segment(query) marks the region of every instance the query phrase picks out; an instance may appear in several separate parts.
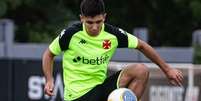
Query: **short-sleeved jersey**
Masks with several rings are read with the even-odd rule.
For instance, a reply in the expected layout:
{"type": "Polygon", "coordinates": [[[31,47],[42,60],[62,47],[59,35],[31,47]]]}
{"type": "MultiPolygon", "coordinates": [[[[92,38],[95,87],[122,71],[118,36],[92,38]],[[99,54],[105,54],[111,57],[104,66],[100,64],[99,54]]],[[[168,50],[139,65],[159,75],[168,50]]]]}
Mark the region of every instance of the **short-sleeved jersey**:
{"type": "Polygon", "coordinates": [[[64,100],[69,101],[76,99],[83,95],[89,91],[94,87],[99,84],[103,83],[107,76],[106,74],[107,72],[107,68],[109,61],[113,55],[113,54],[117,48],[121,48],[125,47],[130,48],[136,48],[138,43],[138,39],[134,36],[121,29],[108,24],[103,24],[101,31],[98,36],[93,37],[87,34],[84,24],[80,23],[71,26],[63,30],[59,36],[50,44],[49,48],[51,52],[55,55],[58,55],[63,52],[63,67],[64,91],[64,100]]]}

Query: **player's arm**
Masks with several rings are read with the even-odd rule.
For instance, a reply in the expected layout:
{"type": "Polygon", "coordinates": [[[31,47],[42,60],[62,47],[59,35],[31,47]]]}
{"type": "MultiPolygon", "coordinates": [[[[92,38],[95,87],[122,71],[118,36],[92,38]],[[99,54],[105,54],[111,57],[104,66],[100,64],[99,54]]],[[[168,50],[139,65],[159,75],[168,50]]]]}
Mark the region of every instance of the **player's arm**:
{"type": "Polygon", "coordinates": [[[53,82],[53,69],[54,57],[55,55],[59,55],[62,52],[60,48],[59,41],[59,37],[55,38],[54,40],[45,51],[43,55],[42,62],[42,67],[46,82],[45,85],[44,90],[47,95],[52,96],[53,94],[54,83],[53,82]]]}
{"type": "Polygon", "coordinates": [[[52,96],[53,94],[54,83],[53,82],[53,66],[54,58],[54,54],[52,54],[49,49],[50,48],[47,48],[44,53],[43,55],[42,62],[42,67],[43,71],[46,81],[44,90],[47,95],[52,96]]]}
{"type": "Polygon", "coordinates": [[[170,82],[171,83],[175,85],[180,85],[181,87],[183,78],[182,72],[176,69],[171,68],[159,55],[152,47],[145,42],[139,39],[138,38],[138,42],[137,49],[139,50],[147,57],[153,62],[158,65],[161,69],[166,75],[168,78],[170,82]]]}

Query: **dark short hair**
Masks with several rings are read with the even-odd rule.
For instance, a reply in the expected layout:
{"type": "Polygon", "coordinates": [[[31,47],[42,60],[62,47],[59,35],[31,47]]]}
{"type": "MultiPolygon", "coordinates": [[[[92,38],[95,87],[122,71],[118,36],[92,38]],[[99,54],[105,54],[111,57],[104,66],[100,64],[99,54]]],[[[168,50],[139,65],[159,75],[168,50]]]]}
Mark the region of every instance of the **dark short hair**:
{"type": "Polygon", "coordinates": [[[93,17],[100,14],[104,14],[105,12],[105,6],[103,0],[82,0],[80,7],[81,15],[93,17]]]}

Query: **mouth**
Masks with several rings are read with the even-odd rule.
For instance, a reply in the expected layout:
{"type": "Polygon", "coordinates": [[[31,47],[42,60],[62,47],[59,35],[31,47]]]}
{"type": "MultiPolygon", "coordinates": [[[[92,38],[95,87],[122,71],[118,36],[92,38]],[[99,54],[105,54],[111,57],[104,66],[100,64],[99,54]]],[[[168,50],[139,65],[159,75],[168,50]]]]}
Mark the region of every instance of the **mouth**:
{"type": "Polygon", "coordinates": [[[99,34],[99,31],[91,31],[91,34],[95,35],[99,34]]]}

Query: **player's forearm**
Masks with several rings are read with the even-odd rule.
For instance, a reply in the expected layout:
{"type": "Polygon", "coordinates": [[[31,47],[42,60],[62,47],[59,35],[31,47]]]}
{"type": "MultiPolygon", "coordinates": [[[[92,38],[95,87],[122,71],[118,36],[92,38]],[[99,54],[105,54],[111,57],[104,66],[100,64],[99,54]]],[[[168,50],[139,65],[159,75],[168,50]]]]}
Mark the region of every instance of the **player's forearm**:
{"type": "Polygon", "coordinates": [[[53,74],[53,65],[54,57],[50,52],[48,48],[44,53],[43,56],[42,62],[43,72],[46,79],[46,81],[53,81],[52,72],[53,74]]]}
{"type": "Polygon", "coordinates": [[[169,69],[169,65],[165,63],[165,62],[159,55],[151,46],[146,43],[142,41],[141,40],[141,44],[138,48],[141,52],[153,62],[158,65],[161,69],[162,71],[166,73],[169,69]]]}

